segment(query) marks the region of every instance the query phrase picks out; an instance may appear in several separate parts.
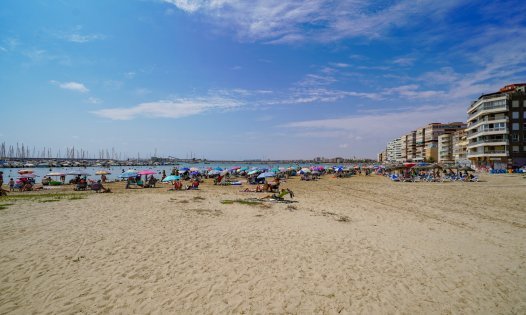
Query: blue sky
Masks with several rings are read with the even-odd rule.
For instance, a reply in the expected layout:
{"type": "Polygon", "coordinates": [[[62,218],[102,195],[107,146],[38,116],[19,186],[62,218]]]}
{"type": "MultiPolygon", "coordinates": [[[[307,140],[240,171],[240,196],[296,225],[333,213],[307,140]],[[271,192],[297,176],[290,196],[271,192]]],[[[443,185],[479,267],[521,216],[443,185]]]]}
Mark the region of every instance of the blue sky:
{"type": "Polygon", "coordinates": [[[414,1],[404,0],[376,1],[354,0],[344,1],[228,0],[32,1],[4,0],[0,5],[0,142],[58,149],[75,146],[96,154],[100,148],[113,148],[129,157],[152,154],[213,159],[289,159],[323,157],[375,157],[387,141],[429,122],[465,121],[467,105],[482,93],[492,92],[509,83],[526,82],[526,1],[414,1]]]}

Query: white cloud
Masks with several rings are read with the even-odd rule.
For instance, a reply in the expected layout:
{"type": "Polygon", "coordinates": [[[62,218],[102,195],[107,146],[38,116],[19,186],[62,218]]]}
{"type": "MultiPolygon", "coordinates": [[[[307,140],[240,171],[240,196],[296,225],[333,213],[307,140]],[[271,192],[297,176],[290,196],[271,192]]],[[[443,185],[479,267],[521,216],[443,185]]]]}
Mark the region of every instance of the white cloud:
{"type": "Polygon", "coordinates": [[[131,71],[124,73],[124,76],[128,79],[132,79],[136,76],[136,72],[132,71],[131,71]]]}
{"type": "Polygon", "coordinates": [[[307,74],[304,79],[297,83],[298,85],[303,86],[312,86],[329,85],[336,82],[337,81],[334,77],[330,76],[325,76],[314,74],[307,74]]]}
{"type": "Polygon", "coordinates": [[[103,101],[101,99],[94,97],[89,97],[86,101],[87,103],[94,104],[99,104],[103,101]]]}
{"type": "Polygon", "coordinates": [[[326,138],[329,141],[340,141],[347,144],[351,147],[358,147],[362,150],[361,154],[372,156],[389,140],[407,133],[431,122],[440,122],[463,121],[465,116],[466,104],[459,105],[423,106],[415,108],[388,112],[348,116],[329,119],[311,120],[291,122],[280,126],[289,129],[294,135],[309,138],[314,136],[326,138]],[[362,140],[367,138],[367,143],[362,140]]]}
{"type": "Polygon", "coordinates": [[[104,35],[96,34],[82,34],[72,33],[74,34],[69,34],[63,35],[63,39],[64,39],[71,42],[78,43],[84,43],[102,39],[106,38],[105,37],[104,35]]]}
{"type": "Polygon", "coordinates": [[[314,1],[292,0],[258,0],[250,1],[228,0],[163,0],[190,14],[202,13],[218,24],[226,27],[235,31],[240,39],[251,41],[263,41],[271,43],[291,43],[308,40],[329,41],[358,36],[377,37],[393,28],[412,23],[416,20],[425,17],[432,20],[464,2],[460,0],[445,0],[441,1],[425,0],[420,1],[402,0],[394,2],[362,1],[343,1],[321,0],[314,1]]]}
{"type": "Polygon", "coordinates": [[[180,118],[199,114],[210,111],[225,110],[229,110],[234,109],[243,105],[242,103],[235,100],[222,98],[198,98],[194,99],[163,100],[154,102],[142,103],[136,106],[127,108],[112,108],[93,111],[93,113],[101,117],[108,118],[114,120],[130,120],[136,118],[141,118],[145,117],[154,118],[180,118]]]}
{"type": "Polygon", "coordinates": [[[393,64],[394,63],[401,66],[410,66],[414,64],[415,58],[409,57],[400,57],[393,60],[393,64]]]}
{"type": "Polygon", "coordinates": [[[165,2],[170,3],[178,7],[178,8],[187,12],[192,13],[196,11],[201,8],[199,1],[187,0],[162,0],[165,2]]]}
{"type": "Polygon", "coordinates": [[[317,102],[334,102],[349,97],[361,97],[376,100],[382,99],[382,95],[378,93],[372,93],[349,91],[321,88],[303,88],[299,89],[290,89],[287,96],[277,100],[269,100],[265,102],[270,105],[285,104],[301,104],[317,102]]]}
{"type": "Polygon", "coordinates": [[[411,84],[409,85],[405,85],[393,88],[389,88],[385,89],[382,93],[384,95],[393,95],[393,94],[397,95],[411,99],[436,98],[440,97],[445,94],[443,91],[431,90],[423,90],[425,91],[418,90],[419,86],[415,84],[411,84]]]}
{"type": "Polygon", "coordinates": [[[89,89],[85,87],[85,85],[81,83],[75,82],[63,82],[63,83],[52,80],[51,83],[59,86],[60,88],[68,90],[75,91],[83,93],[89,92],[89,89]]]}

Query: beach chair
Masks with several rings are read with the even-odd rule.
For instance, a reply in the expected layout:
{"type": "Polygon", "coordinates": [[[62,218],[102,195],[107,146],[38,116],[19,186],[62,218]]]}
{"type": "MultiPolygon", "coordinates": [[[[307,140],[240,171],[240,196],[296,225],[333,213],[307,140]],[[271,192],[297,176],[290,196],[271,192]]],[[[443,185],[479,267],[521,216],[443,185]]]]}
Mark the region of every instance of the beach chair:
{"type": "Polygon", "coordinates": [[[79,182],[74,189],[74,190],[79,191],[85,191],[87,189],[88,185],[88,183],[86,182],[79,182]]]}
{"type": "Polygon", "coordinates": [[[98,193],[100,192],[102,188],[100,183],[94,182],[96,183],[91,184],[91,190],[96,191],[94,192],[98,193]]]}

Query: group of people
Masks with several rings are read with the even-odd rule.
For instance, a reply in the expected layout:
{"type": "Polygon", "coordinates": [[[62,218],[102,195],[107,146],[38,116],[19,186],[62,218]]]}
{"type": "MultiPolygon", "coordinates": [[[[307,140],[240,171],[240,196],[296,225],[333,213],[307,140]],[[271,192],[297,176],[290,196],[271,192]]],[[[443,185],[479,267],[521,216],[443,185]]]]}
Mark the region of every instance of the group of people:
{"type": "MultiPolygon", "coordinates": [[[[184,190],[195,190],[199,189],[200,182],[198,178],[194,178],[188,186],[187,184],[184,188],[184,190]]],[[[182,181],[178,180],[175,180],[173,183],[173,188],[169,189],[169,191],[183,190],[183,185],[182,181]]]]}
{"type": "Polygon", "coordinates": [[[258,184],[255,189],[246,188],[246,189],[241,192],[270,192],[279,191],[279,187],[281,182],[279,178],[277,176],[275,179],[270,182],[264,181],[264,184],[258,184]]]}
{"type": "MultiPolygon", "coordinates": [[[[9,192],[12,192],[16,190],[23,191],[30,191],[35,189],[35,182],[33,178],[22,178],[21,177],[19,181],[16,181],[12,178],[11,177],[7,184],[9,187],[9,192]]],[[[0,171],[0,194],[2,195],[6,195],[8,191],[2,188],[4,182],[3,173],[4,172],[0,171]]]]}
{"type": "Polygon", "coordinates": [[[130,185],[135,185],[139,186],[143,188],[150,188],[155,187],[156,184],[158,180],[152,175],[148,176],[145,181],[142,180],[141,175],[137,175],[136,177],[128,177],[127,179],[125,188],[128,189],[132,186],[130,185]]]}

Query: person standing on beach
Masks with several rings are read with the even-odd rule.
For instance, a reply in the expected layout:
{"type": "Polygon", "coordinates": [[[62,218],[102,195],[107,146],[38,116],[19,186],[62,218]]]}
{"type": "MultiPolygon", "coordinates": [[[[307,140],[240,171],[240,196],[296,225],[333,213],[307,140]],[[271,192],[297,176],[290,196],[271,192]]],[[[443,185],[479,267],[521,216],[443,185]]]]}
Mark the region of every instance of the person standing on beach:
{"type": "Polygon", "coordinates": [[[15,182],[13,178],[11,178],[9,182],[10,191],[12,191],[10,192],[14,191],[15,182]]]}
{"type": "Polygon", "coordinates": [[[3,173],[4,172],[0,171],[0,191],[2,189],[3,181],[3,173]]]}

